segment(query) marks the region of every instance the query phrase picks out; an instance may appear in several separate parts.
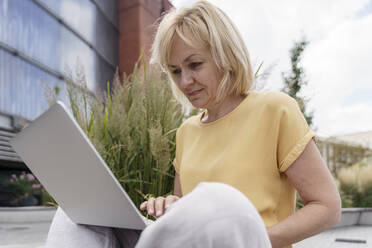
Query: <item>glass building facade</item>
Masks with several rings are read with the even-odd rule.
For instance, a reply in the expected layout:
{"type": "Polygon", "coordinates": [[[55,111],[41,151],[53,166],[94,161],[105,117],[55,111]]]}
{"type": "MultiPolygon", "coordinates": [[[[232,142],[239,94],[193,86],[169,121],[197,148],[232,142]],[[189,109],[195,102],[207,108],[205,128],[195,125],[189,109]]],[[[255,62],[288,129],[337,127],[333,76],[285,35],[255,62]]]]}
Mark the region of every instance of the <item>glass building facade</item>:
{"type": "Polygon", "coordinates": [[[118,27],[117,0],[0,0],[0,112],[11,115],[17,115],[31,121],[38,117],[48,106],[43,93],[43,83],[48,84],[50,88],[58,87],[60,91],[58,98],[67,103],[67,87],[64,81],[66,68],[74,71],[78,63],[84,67],[89,90],[93,92],[103,90],[106,86],[107,81],[111,81],[118,63],[118,27]]]}

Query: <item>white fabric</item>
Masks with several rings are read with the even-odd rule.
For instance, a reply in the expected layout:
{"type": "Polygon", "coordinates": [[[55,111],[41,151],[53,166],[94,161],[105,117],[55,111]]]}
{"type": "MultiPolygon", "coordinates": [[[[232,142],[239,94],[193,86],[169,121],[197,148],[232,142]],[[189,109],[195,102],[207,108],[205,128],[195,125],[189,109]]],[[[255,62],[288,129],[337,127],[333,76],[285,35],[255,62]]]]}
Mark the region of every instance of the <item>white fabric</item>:
{"type": "Polygon", "coordinates": [[[188,247],[197,248],[241,248],[245,247],[256,248],[269,248],[271,246],[267,232],[263,222],[258,212],[249,200],[240,192],[234,188],[225,184],[219,183],[200,183],[193,191],[180,199],[169,208],[164,216],[160,217],[155,223],[144,230],[137,244],[136,248],[182,248],[188,247]]]}
{"type": "MultiPolygon", "coordinates": [[[[135,248],[213,248],[241,248],[245,247],[254,248],[267,248],[271,247],[264,223],[253,205],[241,192],[230,186],[220,183],[200,183],[192,192],[184,196],[170,207],[165,214],[143,231],[135,248]]],[[[98,248],[105,248],[134,247],[139,234],[133,230],[123,229],[119,230],[105,227],[78,225],[73,223],[59,207],[53,220],[46,243],[46,248],[76,248],[81,247],[98,248]]]]}
{"type": "Polygon", "coordinates": [[[116,239],[112,228],[102,227],[96,226],[80,225],[73,223],[69,217],[65,214],[61,208],[58,208],[53,219],[48,235],[45,248],[76,248],[80,247],[99,248],[119,248],[120,246],[117,239],[116,239]]]}

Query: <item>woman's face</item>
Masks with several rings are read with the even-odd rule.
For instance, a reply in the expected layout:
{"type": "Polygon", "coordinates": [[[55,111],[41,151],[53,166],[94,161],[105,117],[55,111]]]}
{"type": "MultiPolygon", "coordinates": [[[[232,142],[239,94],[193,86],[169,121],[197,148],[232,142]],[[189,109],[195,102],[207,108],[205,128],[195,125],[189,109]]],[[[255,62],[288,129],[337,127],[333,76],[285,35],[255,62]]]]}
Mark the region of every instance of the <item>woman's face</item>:
{"type": "Polygon", "coordinates": [[[178,36],[173,43],[169,64],[169,69],[175,82],[179,88],[189,100],[194,107],[207,109],[212,108],[215,104],[215,100],[218,87],[222,77],[222,73],[218,69],[214,61],[210,52],[207,48],[195,48],[188,45],[181,39],[178,36]]]}

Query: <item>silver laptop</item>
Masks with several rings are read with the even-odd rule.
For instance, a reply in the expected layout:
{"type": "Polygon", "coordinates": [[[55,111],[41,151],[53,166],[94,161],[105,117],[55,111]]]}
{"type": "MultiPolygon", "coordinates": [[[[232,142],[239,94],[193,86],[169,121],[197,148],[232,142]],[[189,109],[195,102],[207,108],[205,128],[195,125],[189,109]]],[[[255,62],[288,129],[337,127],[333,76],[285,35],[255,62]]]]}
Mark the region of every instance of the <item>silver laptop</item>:
{"type": "Polygon", "coordinates": [[[144,218],[126,193],[73,117],[68,111],[62,102],[58,102],[52,107],[19,133],[10,142],[14,149],[64,211],[75,223],[143,230],[149,222],[144,218]]]}

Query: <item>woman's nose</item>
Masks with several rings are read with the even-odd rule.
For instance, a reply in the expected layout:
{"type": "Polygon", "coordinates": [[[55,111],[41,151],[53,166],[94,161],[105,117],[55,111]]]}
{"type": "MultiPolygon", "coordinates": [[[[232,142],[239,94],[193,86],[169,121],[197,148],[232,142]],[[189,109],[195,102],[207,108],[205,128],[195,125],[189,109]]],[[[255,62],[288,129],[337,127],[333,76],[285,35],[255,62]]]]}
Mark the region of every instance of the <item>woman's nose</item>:
{"type": "Polygon", "coordinates": [[[180,86],[182,88],[186,88],[191,84],[193,83],[193,77],[191,73],[187,72],[185,72],[183,71],[181,75],[181,79],[180,86]]]}

